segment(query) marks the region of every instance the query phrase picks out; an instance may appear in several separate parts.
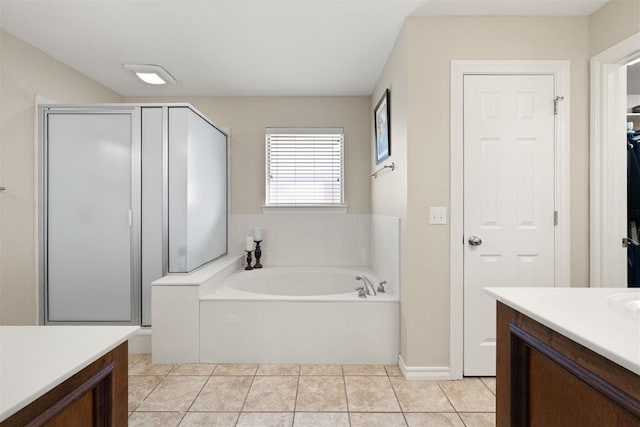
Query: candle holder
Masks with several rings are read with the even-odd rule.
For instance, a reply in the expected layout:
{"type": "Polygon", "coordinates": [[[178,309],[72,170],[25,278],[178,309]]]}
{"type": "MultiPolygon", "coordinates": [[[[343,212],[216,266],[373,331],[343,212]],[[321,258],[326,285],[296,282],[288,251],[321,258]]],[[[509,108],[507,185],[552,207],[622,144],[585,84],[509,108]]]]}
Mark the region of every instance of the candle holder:
{"type": "Polygon", "coordinates": [[[254,268],[259,269],[263,267],[261,263],[260,264],[260,259],[262,254],[260,244],[262,240],[254,240],[255,244],[256,244],[255,249],[255,256],[256,262],[254,266],[254,268]]]}
{"type": "Polygon", "coordinates": [[[245,251],[247,254],[246,258],[247,264],[244,269],[247,270],[253,270],[253,268],[251,265],[252,259],[251,252],[253,251],[249,251],[245,250],[245,251]]]}

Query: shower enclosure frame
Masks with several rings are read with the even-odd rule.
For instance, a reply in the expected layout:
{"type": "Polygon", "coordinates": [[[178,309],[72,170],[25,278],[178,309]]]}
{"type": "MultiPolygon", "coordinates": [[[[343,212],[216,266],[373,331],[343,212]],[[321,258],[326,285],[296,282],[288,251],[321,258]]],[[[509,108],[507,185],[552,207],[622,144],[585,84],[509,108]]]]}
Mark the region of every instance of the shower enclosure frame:
{"type": "MultiPolygon", "coordinates": [[[[142,251],[144,244],[142,232],[143,208],[143,123],[143,109],[161,108],[162,112],[161,127],[162,140],[161,147],[162,164],[161,203],[162,252],[161,261],[162,277],[169,273],[169,109],[173,107],[181,107],[189,109],[218,131],[223,134],[226,140],[226,181],[225,185],[226,217],[226,251],[222,256],[228,253],[230,198],[230,130],[218,126],[190,104],[186,103],[159,103],[139,104],[99,104],[89,105],[41,104],[37,105],[37,162],[37,215],[38,237],[37,247],[38,287],[38,323],[55,325],[72,324],[117,325],[133,325],[150,326],[151,312],[150,283],[148,285],[149,298],[146,304],[143,297],[143,255],[142,251]],[[48,230],[48,166],[46,161],[48,154],[48,139],[46,122],[48,115],[55,112],[74,114],[82,113],[129,114],[131,118],[131,141],[132,145],[131,160],[131,207],[133,219],[131,229],[131,321],[50,321],[48,306],[48,276],[47,272],[48,250],[47,234],[48,230]],[[148,314],[146,323],[143,317],[145,309],[148,314]]],[[[194,269],[200,269],[210,261],[194,269]]]]}

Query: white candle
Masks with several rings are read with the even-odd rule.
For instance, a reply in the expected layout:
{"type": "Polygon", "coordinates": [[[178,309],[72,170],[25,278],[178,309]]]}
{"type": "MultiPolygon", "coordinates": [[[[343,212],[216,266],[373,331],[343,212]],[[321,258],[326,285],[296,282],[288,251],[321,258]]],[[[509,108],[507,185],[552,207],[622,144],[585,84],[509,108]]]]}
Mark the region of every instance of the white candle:
{"type": "Polygon", "coordinates": [[[245,250],[248,251],[252,251],[254,250],[254,246],[253,237],[251,236],[247,236],[246,239],[246,245],[245,250]]]}
{"type": "Polygon", "coordinates": [[[263,231],[262,227],[255,227],[254,232],[254,240],[257,241],[262,241],[262,231],[263,231]]]}

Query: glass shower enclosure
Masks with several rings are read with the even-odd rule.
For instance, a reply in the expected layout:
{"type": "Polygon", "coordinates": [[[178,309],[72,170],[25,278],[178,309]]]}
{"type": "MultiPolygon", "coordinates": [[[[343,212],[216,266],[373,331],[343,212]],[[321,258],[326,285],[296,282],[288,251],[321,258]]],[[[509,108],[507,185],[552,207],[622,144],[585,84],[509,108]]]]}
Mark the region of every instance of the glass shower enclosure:
{"type": "Polygon", "coordinates": [[[42,324],[137,324],[151,326],[151,282],[169,273],[187,273],[227,253],[228,203],[228,135],[188,104],[73,106],[49,105],[39,107],[39,282],[42,324]]]}

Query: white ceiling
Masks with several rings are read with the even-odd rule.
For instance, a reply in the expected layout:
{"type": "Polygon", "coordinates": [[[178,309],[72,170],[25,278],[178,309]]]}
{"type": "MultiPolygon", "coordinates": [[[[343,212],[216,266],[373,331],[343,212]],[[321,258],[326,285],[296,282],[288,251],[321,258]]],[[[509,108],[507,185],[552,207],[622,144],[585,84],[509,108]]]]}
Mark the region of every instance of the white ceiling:
{"type": "Polygon", "coordinates": [[[592,14],[610,0],[427,0],[416,11],[413,15],[428,16],[441,16],[445,15],[458,16],[494,16],[498,15],[523,16],[583,16],[592,14]]]}
{"type": "Polygon", "coordinates": [[[300,96],[367,95],[371,93],[406,17],[410,15],[589,15],[609,0],[255,0],[0,0],[0,27],[124,96],[249,96],[300,96]],[[145,85],[123,68],[123,64],[160,64],[176,78],[178,84],[162,87],[145,85]]]}

